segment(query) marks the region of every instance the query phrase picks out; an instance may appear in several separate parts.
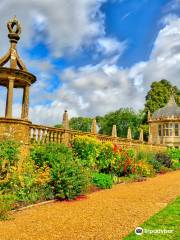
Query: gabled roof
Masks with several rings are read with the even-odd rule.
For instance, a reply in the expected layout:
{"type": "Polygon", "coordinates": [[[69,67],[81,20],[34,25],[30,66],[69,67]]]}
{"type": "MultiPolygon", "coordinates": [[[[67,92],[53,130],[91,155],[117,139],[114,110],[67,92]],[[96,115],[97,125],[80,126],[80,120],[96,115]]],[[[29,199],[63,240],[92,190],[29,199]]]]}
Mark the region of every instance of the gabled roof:
{"type": "Polygon", "coordinates": [[[180,107],[177,105],[173,96],[171,96],[169,100],[169,101],[165,107],[159,109],[153,113],[152,118],[156,118],[154,119],[161,118],[169,118],[174,116],[175,117],[180,117],[180,107]]]}

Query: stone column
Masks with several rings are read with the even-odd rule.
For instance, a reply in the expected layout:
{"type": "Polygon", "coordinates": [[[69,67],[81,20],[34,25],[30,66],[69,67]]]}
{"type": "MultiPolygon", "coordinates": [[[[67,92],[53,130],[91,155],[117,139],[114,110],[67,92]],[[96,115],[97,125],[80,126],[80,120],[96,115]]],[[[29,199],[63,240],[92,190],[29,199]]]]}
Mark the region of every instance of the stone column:
{"type": "Polygon", "coordinates": [[[112,130],[112,137],[115,137],[116,139],[117,135],[117,130],[116,125],[113,125],[112,130]]]}
{"type": "Polygon", "coordinates": [[[132,128],[128,127],[127,139],[130,140],[132,140],[132,136],[131,129],[132,128]]]}
{"type": "Polygon", "coordinates": [[[67,110],[65,110],[63,116],[63,120],[62,124],[64,129],[69,129],[69,123],[68,114],[67,110]]]}
{"type": "Polygon", "coordinates": [[[97,127],[96,122],[96,118],[94,118],[92,122],[91,129],[91,133],[93,134],[97,134],[97,127]]]}
{"type": "Polygon", "coordinates": [[[71,139],[71,135],[68,130],[69,130],[69,121],[68,114],[67,110],[65,110],[63,115],[63,119],[62,123],[64,130],[63,134],[62,135],[62,143],[63,143],[67,146],[71,145],[70,144],[71,139]]]}
{"type": "Polygon", "coordinates": [[[144,141],[144,136],[143,129],[140,130],[139,141],[143,143],[144,141]]]}
{"type": "Polygon", "coordinates": [[[13,77],[9,77],[8,79],[9,83],[8,81],[7,93],[6,106],[6,113],[5,115],[7,115],[4,117],[8,118],[12,118],[12,112],[13,98],[13,94],[14,82],[15,78],[13,77]]]}
{"type": "Polygon", "coordinates": [[[29,104],[29,87],[30,89],[29,85],[26,85],[23,90],[23,96],[22,107],[22,111],[21,118],[27,120],[28,120],[29,104]]]}

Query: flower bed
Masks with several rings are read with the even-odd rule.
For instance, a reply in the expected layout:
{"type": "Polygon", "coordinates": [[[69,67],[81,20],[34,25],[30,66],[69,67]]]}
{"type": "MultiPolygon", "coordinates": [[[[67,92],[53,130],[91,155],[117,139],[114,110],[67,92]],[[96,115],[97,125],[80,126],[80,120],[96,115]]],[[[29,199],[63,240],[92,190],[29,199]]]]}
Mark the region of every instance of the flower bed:
{"type": "Polygon", "coordinates": [[[0,143],[0,218],[5,219],[8,210],[17,208],[39,202],[54,199],[73,199],[80,195],[90,191],[90,189],[105,188],[111,188],[113,183],[129,182],[134,181],[142,181],[147,177],[151,177],[158,173],[164,173],[171,170],[179,169],[180,151],[175,149],[168,149],[167,153],[156,154],[144,152],[136,152],[131,148],[126,148],[109,142],[103,143],[94,138],[80,136],[73,140],[71,149],[62,144],[58,144],[52,143],[32,146],[30,157],[23,162],[19,160],[19,145],[14,142],[8,141],[0,143]]]}

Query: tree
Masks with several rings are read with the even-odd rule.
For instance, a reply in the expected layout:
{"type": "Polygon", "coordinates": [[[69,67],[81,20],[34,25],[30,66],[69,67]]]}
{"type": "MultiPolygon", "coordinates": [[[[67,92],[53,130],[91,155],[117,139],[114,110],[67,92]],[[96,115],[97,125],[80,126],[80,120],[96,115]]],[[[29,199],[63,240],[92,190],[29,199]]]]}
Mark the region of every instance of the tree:
{"type": "Polygon", "coordinates": [[[69,124],[71,129],[72,129],[85,132],[90,132],[91,130],[92,118],[80,117],[73,117],[72,119],[71,117],[69,124]]]}
{"type": "Polygon", "coordinates": [[[143,112],[142,111],[137,113],[133,109],[127,108],[120,108],[120,109],[114,112],[111,112],[107,114],[103,117],[96,117],[99,128],[100,128],[99,133],[104,134],[111,135],[112,127],[115,124],[117,127],[117,133],[119,137],[127,137],[128,126],[129,127],[131,127],[132,131],[132,137],[137,139],[139,136],[140,126],[142,122],[143,114],[143,112]]]}
{"type": "Polygon", "coordinates": [[[57,128],[62,128],[63,127],[62,124],[57,124],[53,126],[57,128]]]}
{"type": "Polygon", "coordinates": [[[152,113],[154,112],[158,109],[164,107],[167,103],[171,95],[173,94],[175,98],[177,104],[180,106],[180,89],[179,89],[175,86],[173,86],[169,81],[162,79],[164,80],[162,80],[158,82],[154,82],[151,84],[151,88],[147,94],[146,97],[145,108],[144,110],[147,114],[148,110],[152,113]]]}

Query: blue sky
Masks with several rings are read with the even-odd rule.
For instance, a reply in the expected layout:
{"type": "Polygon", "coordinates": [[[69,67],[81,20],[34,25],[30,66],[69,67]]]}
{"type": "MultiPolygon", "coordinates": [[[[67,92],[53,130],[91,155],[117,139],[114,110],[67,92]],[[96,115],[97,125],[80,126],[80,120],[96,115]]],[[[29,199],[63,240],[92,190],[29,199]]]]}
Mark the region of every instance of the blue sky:
{"type": "MultiPolygon", "coordinates": [[[[159,30],[162,26],[161,19],[166,15],[167,11],[165,11],[168,5],[171,1],[169,0],[126,0],[122,1],[118,0],[110,0],[101,5],[100,11],[104,14],[105,19],[104,20],[105,24],[104,27],[106,32],[106,36],[113,37],[120,41],[127,41],[128,47],[121,58],[118,62],[119,66],[127,67],[131,66],[139,61],[144,61],[148,60],[150,54],[155,40],[159,30]]],[[[78,67],[87,64],[96,64],[102,57],[101,55],[94,57],[94,46],[90,45],[88,47],[84,45],[82,49],[73,55],[66,55],[62,57],[64,58],[53,59],[53,63],[59,68],[65,68],[72,65],[78,67]]],[[[40,38],[40,41],[37,41],[35,46],[33,46],[33,49],[28,49],[30,58],[34,59],[49,58],[50,52],[46,43],[43,38],[40,38]]],[[[40,31],[40,34],[45,34],[40,31]]]]}
{"type": "MultiPolygon", "coordinates": [[[[54,124],[59,122],[64,109],[68,109],[71,116],[91,116],[102,115],[110,111],[116,110],[121,107],[131,107],[137,110],[143,108],[145,96],[152,82],[166,78],[179,87],[180,61],[180,0],[67,0],[33,0],[29,2],[20,0],[2,0],[0,11],[1,16],[0,27],[1,31],[0,44],[0,50],[2,56],[7,50],[7,32],[5,22],[15,14],[22,24],[21,40],[18,44],[19,52],[28,69],[37,76],[37,81],[31,89],[30,116],[33,122],[48,124],[54,124]]],[[[21,109],[20,103],[22,93],[16,91],[14,101],[15,109],[14,114],[19,116],[21,109]]],[[[5,105],[4,94],[0,98],[1,103],[5,105]]]]}

